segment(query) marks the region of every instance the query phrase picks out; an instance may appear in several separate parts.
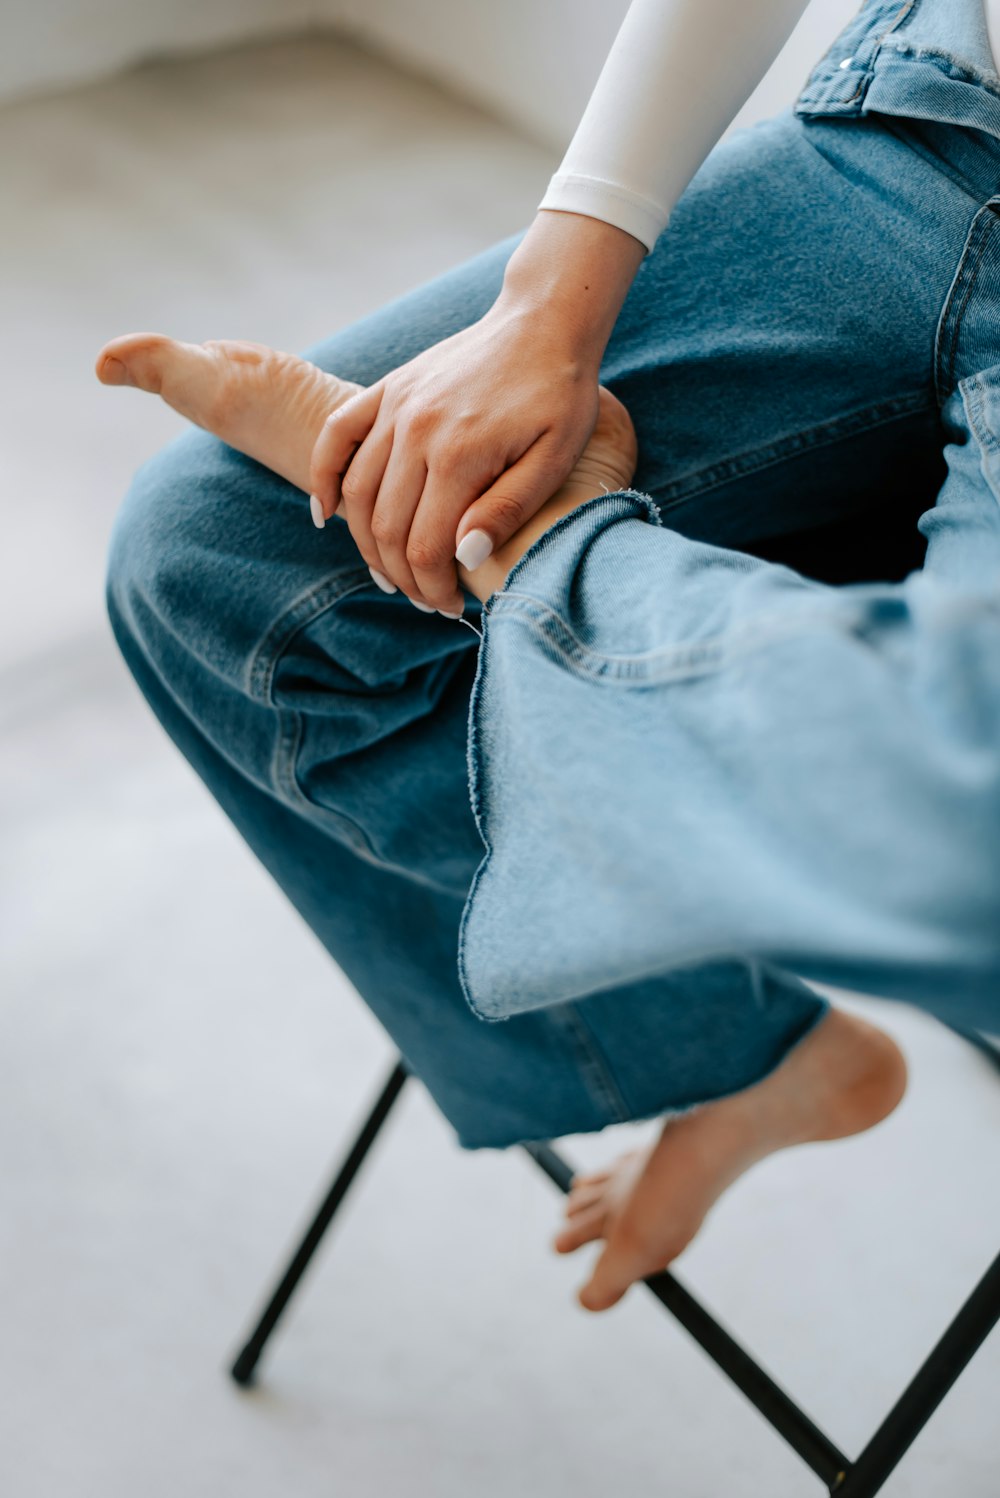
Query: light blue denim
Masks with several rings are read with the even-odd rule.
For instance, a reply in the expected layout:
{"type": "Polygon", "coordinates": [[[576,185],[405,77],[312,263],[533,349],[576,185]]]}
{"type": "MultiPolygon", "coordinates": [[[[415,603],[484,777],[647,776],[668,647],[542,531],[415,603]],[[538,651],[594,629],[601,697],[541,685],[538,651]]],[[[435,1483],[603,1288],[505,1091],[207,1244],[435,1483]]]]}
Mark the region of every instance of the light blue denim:
{"type": "MultiPolygon", "coordinates": [[[[826,1012],[796,973],[923,1003],[956,1022],[1000,1028],[1000,100],[979,0],[868,3],[812,72],[794,108],[719,145],[694,178],[637,277],[610,341],[601,376],[631,410],[641,447],[635,490],[596,499],[543,535],[487,604],[466,609],[483,634],[377,591],[344,524],[313,529],[302,493],[217,440],[192,430],[138,472],[111,535],[106,600],[118,647],[154,712],[253,850],[391,1035],[467,1148],[496,1147],[653,1116],[745,1088],[771,1071],[826,1012]]],[[[513,239],[307,352],[318,365],[365,384],[483,314],[497,293],[513,239]]]]}

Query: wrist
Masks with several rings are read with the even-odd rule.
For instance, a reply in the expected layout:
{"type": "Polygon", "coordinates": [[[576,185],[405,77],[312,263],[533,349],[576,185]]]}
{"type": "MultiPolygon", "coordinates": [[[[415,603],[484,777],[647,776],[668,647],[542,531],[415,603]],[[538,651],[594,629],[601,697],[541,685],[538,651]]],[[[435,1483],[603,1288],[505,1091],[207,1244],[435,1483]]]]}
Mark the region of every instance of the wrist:
{"type": "Polygon", "coordinates": [[[537,328],[543,327],[577,358],[597,369],[619,312],[646,250],[642,243],[618,227],[582,215],[542,209],[509,260],[496,306],[498,313],[531,318],[537,328]]]}

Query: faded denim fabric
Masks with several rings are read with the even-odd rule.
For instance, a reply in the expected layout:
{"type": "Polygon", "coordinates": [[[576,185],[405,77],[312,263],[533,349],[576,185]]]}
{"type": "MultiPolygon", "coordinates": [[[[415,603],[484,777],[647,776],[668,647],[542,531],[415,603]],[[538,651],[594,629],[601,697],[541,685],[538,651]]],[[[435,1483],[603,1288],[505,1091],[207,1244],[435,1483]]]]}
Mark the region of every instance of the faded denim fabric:
{"type": "MultiPolygon", "coordinates": [[[[747,1087],[775,1067],[826,1011],[792,970],[839,977],[981,1018],[994,960],[987,911],[996,909],[996,575],[991,558],[997,430],[990,372],[1000,363],[995,192],[1000,186],[1000,81],[991,70],[978,0],[867,7],[849,29],[849,69],[840,42],[815,69],[795,109],[728,139],[705,161],[638,275],[607,349],[601,376],[633,413],[641,451],[634,492],[597,499],[544,535],[485,609],[470,600],[464,624],[416,612],[402,596],[379,593],[342,522],[315,531],[302,493],[214,438],[191,430],[142,466],[116,518],[108,555],[107,605],[117,644],[150,706],[227,815],[373,1011],[468,1148],[498,1147],[660,1114],[747,1087]],[[933,29],[945,22],[962,55],[942,55],[933,29]]],[[[483,314],[495,298],[514,238],[306,352],[319,366],[367,384],[483,314]]]]}

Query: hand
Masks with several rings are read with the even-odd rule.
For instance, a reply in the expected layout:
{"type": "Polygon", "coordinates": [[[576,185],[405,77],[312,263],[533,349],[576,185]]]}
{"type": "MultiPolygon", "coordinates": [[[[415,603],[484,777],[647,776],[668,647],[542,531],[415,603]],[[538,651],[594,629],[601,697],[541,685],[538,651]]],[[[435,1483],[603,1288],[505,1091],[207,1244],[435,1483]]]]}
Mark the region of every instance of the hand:
{"type": "Polygon", "coordinates": [[[418,603],[450,613],[461,613],[464,603],[455,565],[456,546],[473,532],[471,569],[510,538],[560,486],[574,466],[596,423],[598,406],[598,364],[572,356],[557,328],[500,299],[481,321],[438,344],[350,400],[328,418],[312,453],[311,486],[328,517],[336,510],[345,519],[367,564],[418,603]]]}
{"type": "Polygon", "coordinates": [[[329,417],[316,443],[311,463],[311,488],[327,519],[337,511],[346,520],[364,559],[390,590],[397,586],[421,606],[459,614],[464,605],[454,560],[459,545],[463,565],[471,572],[530,519],[567,478],[592,433],[598,414],[598,373],[603,352],[620,307],[645,252],[642,243],[608,223],[572,213],[541,210],[509,261],[500,298],[479,322],[436,345],[344,404],[329,417]]]}

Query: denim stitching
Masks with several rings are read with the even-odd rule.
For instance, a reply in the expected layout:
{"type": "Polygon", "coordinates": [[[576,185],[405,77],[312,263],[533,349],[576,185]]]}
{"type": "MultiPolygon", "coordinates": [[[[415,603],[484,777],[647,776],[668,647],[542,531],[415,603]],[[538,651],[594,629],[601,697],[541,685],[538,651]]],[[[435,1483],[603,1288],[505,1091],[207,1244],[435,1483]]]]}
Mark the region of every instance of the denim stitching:
{"type": "Polygon", "coordinates": [[[770,620],[759,621],[747,630],[688,645],[667,645],[644,653],[613,655],[602,653],[580,641],[560,614],[547,603],[528,594],[513,593],[501,616],[525,624],[535,635],[550,657],[578,676],[625,688],[710,674],[732,661],[752,653],[763,646],[788,637],[801,638],[800,624],[777,615],[777,629],[770,620]]]}
{"type": "MultiPolygon", "coordinates": [[[[456,964],[460,987],[468,1007],[483,1022],[498,1023],[509,1017],[491,1010],[487,1004],[481,1004],[473,993],[467,970],[468,931],[475,895],[492,860],[493,848],[486,834],[486,795],[480,770],[480,750],[478,724],[478,708],[487,671],[487,651],[485,647],[480,650],[469,704],[467,746],[468,784],[472,812],[485,852],[474,873],[467,892],[460,919],[456,955],[456,964]]],[[[484,632],[487,609],[488,603],[483,610],[484,632]]]]}
{"type": "Polygon", "coordinates": [[[613,1074],[603,1051],[575,1001],[549,1007],[547,1014],[567,1031],[575,1052],[582,1079],[604,1115],[606,1123],[621,1123],[629,1120],[633,1114],[613,1074]]]}
{"type": "Polygon", "coordinates": [[[955,274],[939,319],[935,340],[935,385],[939,405],[943,405],[954,389],[954,377],[959,335],[963,318],[973,291],[982,264],[984,243],[992,228],[1000,222],[988,202],[979,209],[972,219],[955,274]]]}
{"type": "Polygon", "coordinates": [[[273,622],[248,659],[246,689],[251,696],[270,706],[275,706],[272,695],[275,668],[297,632],[346,595],[370,585],[370,578],[355,566],[324,578],[297,598],[273,622]]]}
{"type": "MultiPolygon", "coordinates": [[[[856,104],[872,82],[878,58],[884,39],[900,27],[914,9],[919,0],[906,0],[882,31],[876,31],[879,21],[877,17],[867,18],[865,12],[869,7],[863,3],[859,12],[840,31],[829,48],[810,73],[794,104],[795,111],[828,108],[832,103],[843,109],[856,104]],[[873,48],[871,58],[861,73],[854,93],[845,99],[829,99],[830,91],[839,84],[838,74],[829,65],[833,63],[838,68],[844,57],[854,61],[867,44],[873,48]]],[[[886,3],[880,9],[887,13],[890,8],[886,3]]]]}
{"type": "Polygon", "coordinates": [[[272,763],[272,774],[276,788],[283,792],[289,804],[315,818],[318,814],[331,822],[355,853],[380,868],[388,867],[370,841],[363,828],[346,813],[322,806],[309,798],[298,781],[296,771],[297,760],[303,737],[305,717],[301,712],[290,708],[276,708],[279,724],[272,763]]]}
{"type": "MultiPolygon", "coordinates": [[[[687,680],[716,672],[787,639],[802,640],[803,620],[780,615],[766,616],[749,627],[690,645],[669,645],[638,655],[605,655],[582,643],[552,606],[528,594],[513,593],[499,617],[526,624],[552,659],[572,673],[604,685],[626,688],[687,680]]],[[[955,620],[976,619],[985,614],[1000,613],[1000,601],[969,597],[954,600],[949,616],[955,620]]],[[[838,623],[850,629],[851,616],[843,612],[838,598],[830,598],[829,608],[819,615],[812,613],[803,623],[810,629],[838,623]]]]}
{"type": "Polygon", "coordinates": [[[325,578],[294,600],[272,624],[249,659],[247,669],[247,692],[274,710],[278,723],[271,768],[273,782],[290,804],[312,816],[321,813],[335,824],[355,852],[379,867],[386,866],[360,825],[344,813],[320,806],[308,797],[296,778],[296,763],[304,732],[304,715],[296,709],[276,704],[273,694],[274,677],[277,665],[296,635],[343,598],[370,585],[370,579],[352,568],[325,578]]]}

